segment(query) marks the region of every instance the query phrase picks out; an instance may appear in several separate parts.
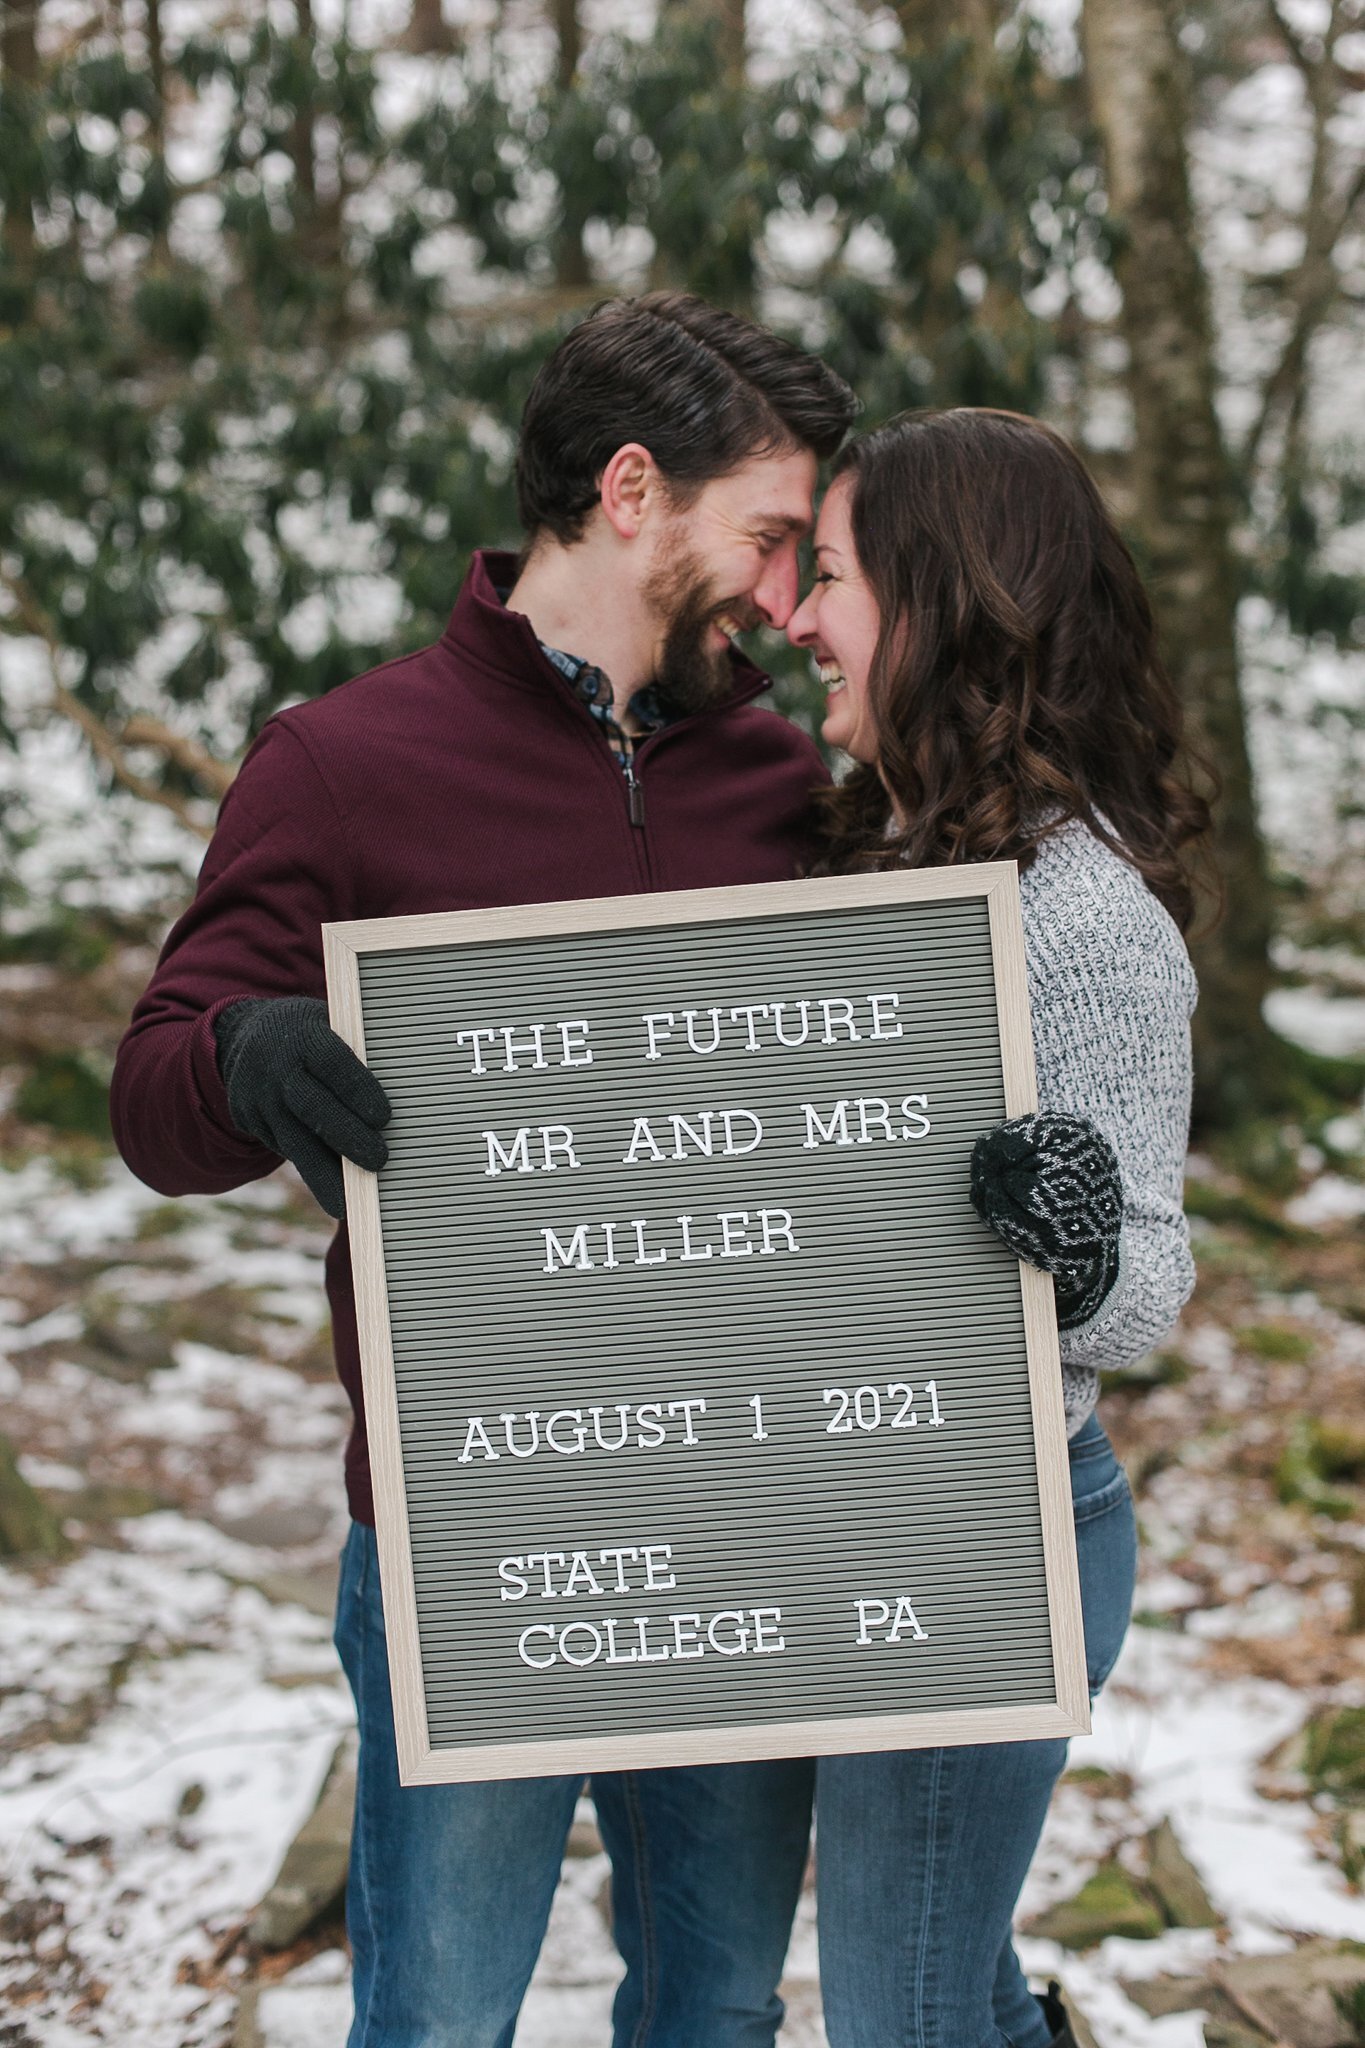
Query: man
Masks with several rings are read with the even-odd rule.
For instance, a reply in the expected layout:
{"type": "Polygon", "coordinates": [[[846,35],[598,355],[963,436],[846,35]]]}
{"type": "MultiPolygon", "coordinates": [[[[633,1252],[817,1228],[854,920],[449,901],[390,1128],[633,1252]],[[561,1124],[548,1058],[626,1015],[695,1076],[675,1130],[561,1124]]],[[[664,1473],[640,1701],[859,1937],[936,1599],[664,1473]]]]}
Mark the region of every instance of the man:
{"type": "MultiPolygon", "coordinates": [[[[229,1190],[291,1159],[331,1214],[343,1215],[340,1153],[375,1171],[385,1162],[383,1090],[326,1024],[320,928],[324,921],[787,878],[801,861],[809,792],[824,776],[815,747],[790,724],[753,704],[768,682],[732,645],[760,622],[782,628],[797,604],[797,543],[810,526],[818,460],[835,452],[855,411],[851,392],[827,367],[749,322],[682,295],[658,294],[601,308],[571,332],[540,370],[522,421],[516,480],[527,545],[522,557],[477,554],[441,642],[268,721],[225,803],[192,906],[174,929],[119,1052],[112,1097],[117,1142],[133,1169],[162,1193],[229,1190]]],[[[356,1696],[362,1743],[348,1903],[357,2008],[350,2048],[506,2048],[541,1943],[580,1782],[571,1778],[404,1789],[397,1778],[348,1246],[343,1222],[327,1258],[337,1364],[356,1413],[345,1468],[353,1525],[343,1561],[336,1639],[356,1696]]],[[[613,1869],[614,1932],[627,1966],[613,2018],[619,2048],[760,2048],[781,2023],[776,1991],[804,1862],[812,1768],[788,1762],[597,1775],[592,1790],[613,1869]]]]}

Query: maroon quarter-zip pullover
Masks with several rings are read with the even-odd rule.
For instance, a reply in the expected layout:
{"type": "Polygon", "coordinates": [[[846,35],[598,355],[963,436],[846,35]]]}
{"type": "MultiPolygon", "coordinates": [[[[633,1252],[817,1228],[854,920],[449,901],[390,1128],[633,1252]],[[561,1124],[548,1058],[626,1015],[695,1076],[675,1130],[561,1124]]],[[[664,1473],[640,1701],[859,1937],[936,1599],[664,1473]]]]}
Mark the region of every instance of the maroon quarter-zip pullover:
{"type": "MultiPolygon", "coordinates": [[[[676,722],[639,744],[634,801],[602,727],[542,652],[528,619],[506,610],[496,592],[515,578],[512,558],[477,554],[442,640],[268,721],[225,800],[192,904],[173,929],[118,1052],[112,1092],[113,1127],[124,1159],[160,1193],[222,1192],[273,1171],[279,1158],[234,1129],[216,1062],[212,1020],[227,1003],[245,996],[325,995],[321,931],[323,922],[792,878],[805,849],[811,791],[828,778],[813,743],[788,721],[753,703],[769,680],[737,655],[733,695],[715,710],[676,722]]],[[[326,1273],[338,1370],[355,1412],[345,1471],[352,1515],[373,1522],[349,1246],[343,1223],[328,1250],[326,1273]]]]}

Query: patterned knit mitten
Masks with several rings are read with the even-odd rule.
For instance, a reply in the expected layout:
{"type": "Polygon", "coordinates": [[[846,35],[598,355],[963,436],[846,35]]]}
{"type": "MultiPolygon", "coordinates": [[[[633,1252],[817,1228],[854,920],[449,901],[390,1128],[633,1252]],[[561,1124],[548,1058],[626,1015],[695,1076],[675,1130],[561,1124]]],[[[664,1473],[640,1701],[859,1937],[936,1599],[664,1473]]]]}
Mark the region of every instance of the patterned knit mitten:
{"type": "Polygon", "coordinates": [[[1086,1119],[1054,1111],[1011,1119],[983,1134],[973,1147],[970,1194],[978,1214],[1017,1257],[1054,1274],[1058,1327],[1065,1331],[1091,1320],[1111,1290],[1118,1275],[1123,1202],[1118,1161],[1108,1139],[1086,1119]]]}

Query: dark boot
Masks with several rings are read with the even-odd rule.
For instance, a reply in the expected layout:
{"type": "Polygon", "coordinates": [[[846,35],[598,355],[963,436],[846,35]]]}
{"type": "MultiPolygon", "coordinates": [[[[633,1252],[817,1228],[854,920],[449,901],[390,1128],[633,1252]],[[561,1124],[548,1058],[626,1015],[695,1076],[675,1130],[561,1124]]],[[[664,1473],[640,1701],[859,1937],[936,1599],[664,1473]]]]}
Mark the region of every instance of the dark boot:
{"type": "Polygon", "coordinates": [[[1051,2031],[1051,2048],[1077,2048],[1076,2037],[1062,2001],[1060,1984],[1055,1980],[1050,1980],[1046,1995],[1038,1995],[1038,2000],[1051,2031]]]}

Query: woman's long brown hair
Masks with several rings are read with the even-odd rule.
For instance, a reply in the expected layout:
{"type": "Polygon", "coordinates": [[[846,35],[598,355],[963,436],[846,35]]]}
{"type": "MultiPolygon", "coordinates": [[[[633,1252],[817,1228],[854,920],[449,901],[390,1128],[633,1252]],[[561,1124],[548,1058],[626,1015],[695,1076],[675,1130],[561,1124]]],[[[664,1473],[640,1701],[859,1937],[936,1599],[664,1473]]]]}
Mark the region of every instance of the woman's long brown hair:
{"type": "Polygon", "coordinates": [[[1045,835],[1078,818],[1131,863],[1184,930],[1191,921],[1194,894],[1181,849],[1208,828],[1208,806],[1180,770],[1181,713],[1157,647],[1154,620],[1136,568],[1083,464],[1061,436],[1034,419],[994,409],[911,412],[848,444],[834,470],[852,480],[851,521],[859,563],[880,607],[881,628],[868,686],[880,765],[859,767],[821,798],[822,871],[1016,858],[1026,868],[1045,835]]]}

